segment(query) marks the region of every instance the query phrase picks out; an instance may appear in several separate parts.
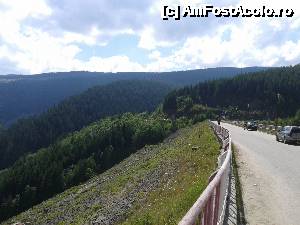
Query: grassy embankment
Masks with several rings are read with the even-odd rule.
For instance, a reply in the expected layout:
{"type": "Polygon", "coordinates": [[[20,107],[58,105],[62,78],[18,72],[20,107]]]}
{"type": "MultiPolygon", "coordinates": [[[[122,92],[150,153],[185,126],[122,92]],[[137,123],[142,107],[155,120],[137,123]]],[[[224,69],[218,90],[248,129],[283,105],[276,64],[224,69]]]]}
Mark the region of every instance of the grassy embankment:
{"type": "Polygon", "coordinates": [[[157,145],[147,146],[104,173],[93,178],[84,184],[72,188],[3,223],[4,224],[11,224],[18,221],[33,224],[73,224],[106,224],[141,225],[177,224],[205,188],[209,177],[215,169],[220,146],[207,122],[197,124],[192,127],[180,130],[162,143],[157,145]]]}

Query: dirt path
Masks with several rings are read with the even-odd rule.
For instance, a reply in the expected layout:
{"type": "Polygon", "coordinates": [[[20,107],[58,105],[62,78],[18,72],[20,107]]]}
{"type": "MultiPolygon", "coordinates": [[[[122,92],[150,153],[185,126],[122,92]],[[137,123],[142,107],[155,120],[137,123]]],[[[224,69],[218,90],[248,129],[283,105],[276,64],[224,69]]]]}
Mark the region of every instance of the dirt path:
{"type": "Polygon", "coordinates": [[[233,141],[236,147],[237,161],[239,168],[239,173],[242,186],[243,197],[247,224],[256,225],[300,225],[300,165],[299,161],[300,157],[300,146],[285,145],[274,140],[274,136],[269,135],[259,132],[250,132],[231,125],[225,125],[231,132],[233,141]]]}

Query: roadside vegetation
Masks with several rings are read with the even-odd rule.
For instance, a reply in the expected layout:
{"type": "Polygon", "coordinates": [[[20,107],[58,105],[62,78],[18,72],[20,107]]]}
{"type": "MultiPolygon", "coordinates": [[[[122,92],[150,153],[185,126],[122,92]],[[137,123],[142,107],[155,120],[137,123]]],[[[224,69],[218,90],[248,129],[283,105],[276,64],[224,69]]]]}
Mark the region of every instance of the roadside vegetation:
{"type": "Polygon", "coordinates": [[[205,188],[209,177],[216,167],[217,158],[219,154],[220,144],[208,124],[204,122],[180,130],[173,134],[162,143],[155,145],[148,145],[105,172],[93,178],[84,184],[70,189],[1,224],[10,224],[14,222],[28,222],[32,224],[88,224],[92,222],[102,224],[156,224],[176,224],[193,204],[205,188]]]}

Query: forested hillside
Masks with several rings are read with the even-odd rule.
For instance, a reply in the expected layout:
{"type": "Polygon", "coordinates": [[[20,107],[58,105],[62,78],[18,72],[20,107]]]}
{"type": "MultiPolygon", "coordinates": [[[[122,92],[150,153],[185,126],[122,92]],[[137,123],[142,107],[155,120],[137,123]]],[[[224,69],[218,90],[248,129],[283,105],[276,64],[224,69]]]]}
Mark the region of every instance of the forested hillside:
{"type": "Polygon", "coordinates": [[[160,81],[172,86],[179,87],[186,85],[195,84],[202,81],[224,77],[231,77],[241,73],[252,72],[266,69],[259,67],[251,67],[249,68],[217,68],[198,70],[177,72],[159,73],[107,73],[85,72],[75,72],[55,73],[27,76],[14,75],[4,76],[0,76],[0,123],[7,126],[14,122],[17,119],[26,116],[40,113],[47,110],[51,106],[70,96],[79,94],[89,88],[98,85],[104,85],[115,81],[122,80],[136,79],[160,81]]]}
{"type": "MultiPolygon", "coordinates": [[[[34,207],[0,224],[3,225],[10,225],[18,222],[34,225],[107,224],[140,225],[149,224],[176,224],[193,204],[207,185],[208,179],[215,169],[220,147],[219,142],[207,123],[201,123],[180,130],[170,136],[162,143],[146,146],[105,172],[97,175],[81,185],[73,187],[34,207]]],[[[141,129],[136,130],[134,137],[140,137],[149,143],[149,137],[160,137],[162,133],[157,131],[167,131],[171,121],[157,122],[144,115],[135,117],[127,115],[122,120],[114,121],[114,132],[108,128],[95,130],[100,124],[86,129],[87,143],[91,143],[92,137],[88,133],[97,134],[108,133],[114,137],[112,143],[116,144],[119,137],[126,134],[116,127],[121,126],[130,130],[129,137],[131,133],[131,128],[142,125],[141,129]],[[139,121],[145,119],[149,121],[139,121]]],[[[82,173],[77,173],[78,169],[66,170],[65,172],[57,171],[59,177],[57,183],[61,186],[61,179],[60,174],[67,174],[62,177],[75,177],[72,173],[90,175],[95,167],[94,158],[90,158],[88,162],[82,163],[82,173]]],[[[40,187],[32,184],[25,187],[25,191],[20,199],[27,199],[26,205],[42,193],[40,187]]],[[[36,170],[33,158],[27,160],[28,166],[21,167],[26,171],[31,163],[36,170]]],[[[42,175],[45,170],[43,166],[39,176],[50,177],[50,173],[42,175]]],[[[123,152],[118,148],[114,148],[113,155],[123,152]]],[[[64,164],[66,156],[63,156],[60,165],[64,164]]],[[[101,127],[110,124],[107,120],[101,127]]],[[[46,164],[52,166],[47,159],[46,164]]],[[[73,146],[77,149],[74,141],[73,146]]],[[[106,139],[110,135],[105,135],[106,139]]],[[[97,151],[101,152],[100,147],[97,151]]],[[[76,139],[80,137],[76,135],[76,139]]],[[[38,174],[37,170],[34,174],[38,174]]]]}
{"type": "Polygon", "coordinates": [[[187,87],[174,91],[167,96],[163,105],[163,109],[167,114],[175,116],[180,114],[182,107],[185,111],[189,111],[196,105],[207,105],[211,107],[233,111],[237,114],[242,112],[255,115],[261,118],[267,118],[272,119],[280,117],[285,118],[285,117],[294,116],[297,110],[300,109],[300,65],[292,67],[287,67],[270,69],[266,71],[245,75],[239,76],[229,79],[222,79],[200,83],[191,87],[187,87]]]}
{"type": "Polygon", "coordinates": [[[172,131],[176,130],[176,125],[170,120],[159,114],[145,114],[134,115],[129,113],[118,117],[106,118],[66,137],[47,148],[41,149],[35,154],[28,155],[18,161],[10,168],[0,172],[0,221],[16,214],[17,213],[29,208],[33,205],[47,199],[55,194],[89,179],[94,175],[104,171],[145,145],[157,143],[161,141],[172,131]]]}
{"type": "Polygon", "coordinates": [[[104,117],[129,112],[142,112],[146,111],[151,112],[160,104],[164,97],[171,89],[167,86],[158,82],[148,81],[119,81],[103,86],[99,86],[92,88],[85,92],[77,96],[72,97],[51,108],[46,112],[36,117],[32,117],[25,119],[21,119],[6,130],[0,133],[0,168],[4,168],[11,165],[21,156],[27,153],[33,152],[42,147],[46,147],[55,142],[60,137],[70,132],[78,130],[87,125],[104,117]]]}

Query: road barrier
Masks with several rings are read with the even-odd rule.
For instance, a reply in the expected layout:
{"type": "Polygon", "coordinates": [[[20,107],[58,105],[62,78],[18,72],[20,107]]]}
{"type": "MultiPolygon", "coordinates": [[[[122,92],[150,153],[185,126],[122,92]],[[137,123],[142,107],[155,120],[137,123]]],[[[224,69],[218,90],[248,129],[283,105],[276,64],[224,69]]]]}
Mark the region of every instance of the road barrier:
{"type": "Polygon", "coordinates": [[[218,160],[218,170],[212,174],[209,180],[209,184],[191,208],[179,223],[178,225],[219,225],[223,224],[225,214],[225,210],[227,205],[227,199],[230,181],[232,148],[231,150],[231,138],[230,134],[228,130],[211,122],[211,125],[219,139],[221,139],[222,145],[221,153],[218,160]]]}

